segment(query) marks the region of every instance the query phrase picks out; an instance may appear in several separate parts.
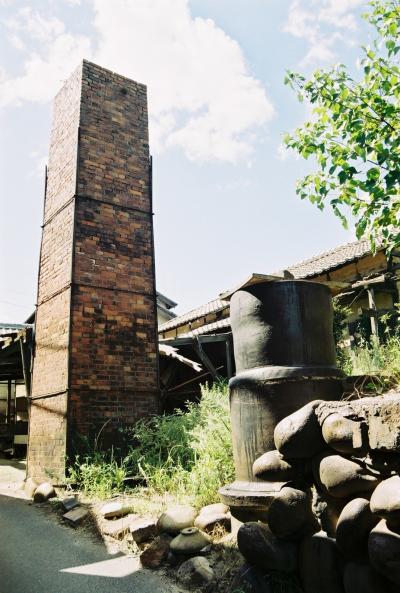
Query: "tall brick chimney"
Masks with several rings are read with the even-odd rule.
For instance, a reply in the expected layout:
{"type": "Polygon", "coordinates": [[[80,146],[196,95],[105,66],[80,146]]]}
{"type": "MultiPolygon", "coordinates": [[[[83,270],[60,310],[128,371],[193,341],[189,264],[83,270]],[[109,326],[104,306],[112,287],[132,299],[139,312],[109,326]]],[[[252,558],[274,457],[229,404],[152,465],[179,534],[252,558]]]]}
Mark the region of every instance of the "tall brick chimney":
{"type": "Polygon", "coordinates": [[[92,440],[103,426],[102,436],[112,443],[118,428],[129,425],[140,417],[159,412],[158,363],[150,159],[149,155],[146,87],[87,61],[83,62],[65,83],[55,99],[45,200],[39,271],[34,364],[33,368],[28,455],[28,475],[39,480],[50,476],[56,481],[63,481],[66,457],[72,454],[76,440],[82,435],[92,440]]]}

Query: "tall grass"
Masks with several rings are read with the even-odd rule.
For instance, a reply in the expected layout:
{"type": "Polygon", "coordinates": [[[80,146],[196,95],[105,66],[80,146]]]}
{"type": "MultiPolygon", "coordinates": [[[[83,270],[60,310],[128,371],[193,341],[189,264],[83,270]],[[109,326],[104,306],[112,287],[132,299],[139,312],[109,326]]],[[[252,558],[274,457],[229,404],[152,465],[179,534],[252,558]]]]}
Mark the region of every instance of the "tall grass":
{"type": "Polygon", "coordinates": [[[371,336],[368,340],[365,336],[365,328],[360,327],[357,345],[351,348],[344,345],[346,321],[350,313],[350,308],[341,305],[334,299],[333,332],[336,346],[337,362],[338,366],[348,375],[377,375],[376,385],[378,390],[383,391],[388,388],[400,385],[400,330],[399,319],[400,305],[396,303],[393,311],[379,318],[379,337],[371,336]]]}
{"type": "Polygon", "coordinates": [[[157,416],[139,421],[124,434],[128,444],[127,454],[117,459],[113,454],[96,450],[83,457],[77,457],[71,466],[69,481],[73,483],[87,494],[103,498],[123,489],[125,477],[131,476],[141,479],[150,493],[170,495],[178,500],[188,500],[199,506],[219,501],[218,488],[232,480],[234,474],[227,384],[219,382],[210,387],[203,385],[200,403],[188,403],[185,411],[176,410],[173,414],[157,416]]]}
{"type": "Polygon", "coordinates": [[[191,498],[197,506],[218,501],[218,488],[232,480],[234,473],[232,451],[229,406],[227,388],[226,384],[219,383],[211,387],[202,387],[202,396],[199,404],[189,403],[186,412],[178,411],[171,415],[165,415],[138,422],[131,430],[131,436],[137,445],[132,448],[129,458],[129,465],[132,471],[142,476],[145,480],[148,488],[157,493],[168,493],[179,499],[191,498]]]}
{"type": "Polygon", "coordinates": [[[343,306],[335,299],[333,301],[333,333],[336,350],[336,363],[339,369],[340,369],[346,374],[352,374],[352,368],[351,359],[348,348],[343,345],[343,340],[345,336],[345,331],[344,329],[346,320],[350,313],[350,308],[343,306]]]}
{"type": "Polygon", "coordinates": [[[396,334],[388,337],[385,342],[381,342],[377,339],[373,337],[369,342],[365,342],[350,352],[352,370],[352,374],[360,374],[373,375],[378,374],[384,382],[393,386],[400,384],[400,335],[396,334]]]}
{"type": "Polygon", "coordinates": [[[101,451],[95,451],[84,456],[76,456],[75,460],[69,467],[68,483],[73,485],[87,495],[102,498],[106,498],[123,489],[124,480],[127,475],[127,466],[125,461],[114,457],[113,452],[109,453],[101,451]]]}

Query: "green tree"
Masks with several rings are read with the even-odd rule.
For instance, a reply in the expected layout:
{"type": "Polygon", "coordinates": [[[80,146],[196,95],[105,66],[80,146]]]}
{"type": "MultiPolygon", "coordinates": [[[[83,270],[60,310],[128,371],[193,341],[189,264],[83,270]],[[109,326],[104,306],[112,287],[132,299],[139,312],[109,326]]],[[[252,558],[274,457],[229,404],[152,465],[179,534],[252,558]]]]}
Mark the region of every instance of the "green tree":
{"type": "Polygon", "coordinates": [[[374,250],[379,240],[390,249],[400,243],[400,71],[399,67],[400,35],[400,6],[398,0],[371,0],[369,4],[372,10],[364,17],[376,28],[377,38],[371,47],[364,47],[359,80],[353,79],[345,65],[341,64],[327,70],[316,71],[309,80],[299,74],[288,72],[285,81],[297,92],[300,102],[305,100],[313,105],[313,118],[293,133],[285,136],[284,143],[305,158],[314,157],[318,170],[298,181],[296,191],[302,199],[307,198],[322,210],[328,202],[345,227],[349,211],[355,217],[357,238],[369,237],[374,250]]]}

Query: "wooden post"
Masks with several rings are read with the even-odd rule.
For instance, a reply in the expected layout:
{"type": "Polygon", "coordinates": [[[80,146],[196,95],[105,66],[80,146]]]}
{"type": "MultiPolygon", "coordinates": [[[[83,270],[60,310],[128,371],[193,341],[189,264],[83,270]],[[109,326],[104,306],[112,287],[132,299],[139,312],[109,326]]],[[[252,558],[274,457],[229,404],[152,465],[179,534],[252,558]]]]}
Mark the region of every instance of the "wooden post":
{"type": "Polygon", "coordinates": [[[378,338],[378,322],[376,312],[376,307],[374,289],[372,288],[367,288],[368,300],[369,305],[369,309],[375,313],[371,315],[370,319],[371,327],[371,333],[378,338]]]}
{"type": "Polygon", "coordinates": [[[7,403],[7,426],[10,426],[11,424],[11,379],[8,379],[8,384],[7,403]]]}
{"type": "Polygon", "coordinates": [[[31,333],[27,331],[25,338],[25,342],[21,336],[20,343],[21,357],[22,363],[25,386],[26,395],[28,398],[31,394],[31,333]]]}
{"type": "Polygon", "coordinates": [[[193,342],[193,347],[196,352],[199,356],[202,362],[207,369],[210,373],[214,380],[217,378],[217,371],[208,357],[204,351],[201,344],[201,339],[196,335],[193,342]]]}
{"type": "Polygon", "coordinates": [[[233,335],[229,334],[226,337],[225,343],[226,349],[226,364],[227,378],[229,379],[233,376],[232,359],[232,336],[233,335]]]}

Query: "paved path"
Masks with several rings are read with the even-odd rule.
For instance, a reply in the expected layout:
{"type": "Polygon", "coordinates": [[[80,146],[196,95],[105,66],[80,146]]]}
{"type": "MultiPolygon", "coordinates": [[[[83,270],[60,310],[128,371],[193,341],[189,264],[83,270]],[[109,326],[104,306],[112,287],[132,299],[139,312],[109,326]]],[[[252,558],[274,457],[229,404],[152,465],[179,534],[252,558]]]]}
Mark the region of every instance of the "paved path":
{"type": "Polygon", "coordinates": [[[28,501],[0,494],[0,593],[177,593],[177,589],[160,575],[154,572],[141,569],[137,559],[121,555],[110,556],[102,543],[90,535],[59,523],[54,515],[50,514],[38,505],[32,505],[28,501]]]}
{"type": "Polygon", "coordinates": [[[26,460],[12,460],[6,459],[0,455],[0,493],[8,494],[13,491],[17,491],[21,486],[25,479],[26,471],[26,460]]]}

